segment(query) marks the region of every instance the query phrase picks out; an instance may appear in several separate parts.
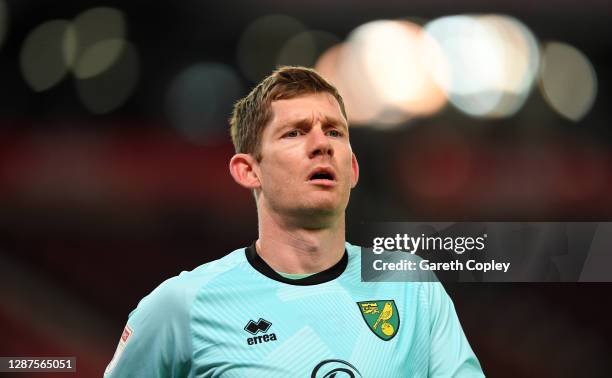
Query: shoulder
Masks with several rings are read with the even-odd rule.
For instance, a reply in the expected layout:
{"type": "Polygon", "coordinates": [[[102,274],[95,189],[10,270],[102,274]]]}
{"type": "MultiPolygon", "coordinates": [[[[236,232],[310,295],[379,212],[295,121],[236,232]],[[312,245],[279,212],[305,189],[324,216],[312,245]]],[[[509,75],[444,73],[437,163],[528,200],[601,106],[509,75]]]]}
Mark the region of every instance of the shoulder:
{"type": "Polygon", "coordinates": [[[130,316],[134,313],[143,310],[161,316],[167,317],[173,313],[177,315],[188,312],[194,299],[198,292],[202,290],[212,282],[240,267],[246,260],[243,247],[232,252],[220,259],[201,265],[190,271],[183,271],[178,275],[164,281],[140,301],[137,307],[130,316]],[[164,308],[163,314],[155,310],[164,308]]]}
{"type": "Polygon", "coordinates": [[[154,377],[177,376],[187,376],[190,367],[193,350],[191,311],[197,293],[219,277],[239,267],[244,260],[244,249],[239,249],[218,260],[202,265],[191,271],[182,273],[165,281],[142,299],[130,314],[122,337],[114,357],[105,372],[106,376],[132,376],[136,371],[139,376],[154,377]]]}
{"type": "Polygon", "coordinates": [[[354,245],[348,242],[345,242],[345,246],[346,250],[349,255],[349,258],[360,258],[361,254],[361,251],[362,247],[360,246],[354,245]]]}

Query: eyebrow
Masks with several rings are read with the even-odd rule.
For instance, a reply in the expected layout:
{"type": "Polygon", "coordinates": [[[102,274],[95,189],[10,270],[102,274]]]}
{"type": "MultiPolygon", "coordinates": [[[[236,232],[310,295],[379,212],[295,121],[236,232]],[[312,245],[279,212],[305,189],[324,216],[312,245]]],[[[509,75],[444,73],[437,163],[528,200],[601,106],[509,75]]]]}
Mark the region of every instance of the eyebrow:
{"type": "MultiPolygon", "coordinates": [[[[290,127],[303,127],[311,125],[311,118],[299,118],[301,119],[296,119],[289,121],[285,123],[281,126],[280,131],[290,127]]],[[[331,125],[343,128],[348,132],[348,124],[336,118],[324,116],[323,121],[324,125],[331,125]]]]}

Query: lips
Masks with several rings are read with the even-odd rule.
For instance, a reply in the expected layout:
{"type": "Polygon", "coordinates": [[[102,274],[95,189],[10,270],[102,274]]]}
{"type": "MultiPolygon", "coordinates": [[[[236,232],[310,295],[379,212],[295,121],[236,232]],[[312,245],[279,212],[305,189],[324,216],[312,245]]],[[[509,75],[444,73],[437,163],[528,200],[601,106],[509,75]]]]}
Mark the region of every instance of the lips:
{"type": "Polygon", "coordinates": [[[318,167],[311,171],[308,177],[308,181],[315,182],[332,182],[336,181],[336,176],[334,170],[329,167],[318,167]]]}

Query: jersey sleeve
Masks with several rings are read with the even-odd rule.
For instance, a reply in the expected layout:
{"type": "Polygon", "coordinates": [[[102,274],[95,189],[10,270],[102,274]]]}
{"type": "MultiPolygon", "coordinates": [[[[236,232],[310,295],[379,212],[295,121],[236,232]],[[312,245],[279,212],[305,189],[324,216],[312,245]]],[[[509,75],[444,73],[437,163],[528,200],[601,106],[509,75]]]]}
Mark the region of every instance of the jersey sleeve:
{"type": "Polygon", "coordinates": [[[136,309],[130,313],[115,353],[104,374],[104,378],[135,377],[186,377],[190,369],[191,358],[190,309],[190,302],[185,289],[180,286],[179,278],[175,277],[164,282],[150,294],[141,300],[136,309]]]}
{"type": "Polygon", "coordinates": [[[429,365],[429,377],[456,377],[460,378],[485,377],[477,358],[471,348],[462,329],[452,301],[443,287],[439,282],[425,284],[429,287],[431,350],[429,365]]]}

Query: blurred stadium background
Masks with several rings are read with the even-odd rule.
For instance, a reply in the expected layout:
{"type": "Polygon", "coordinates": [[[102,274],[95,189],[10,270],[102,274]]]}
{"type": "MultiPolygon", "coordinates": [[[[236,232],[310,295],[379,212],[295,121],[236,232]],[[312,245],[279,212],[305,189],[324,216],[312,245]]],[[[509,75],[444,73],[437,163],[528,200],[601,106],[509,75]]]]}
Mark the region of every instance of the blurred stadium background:
{"type": "MultiPolygon", "coordinates": [[[[233,183],[226,168],[233,151],[226,123],[233,102],[279,64],[313,65],[337,85],[346,99],[354,150],[360,159],[362,175],[348,211],[349,226],[364,221],[488,220],[493,221],[609,221],[612,213],[612,138],[610,102],[611,32],[609,2],[603,0],[519,2],[506,0],[434,1],[239,1],[213,2],[186,0],[180,2],[0,0],[0,356],[78,356],[78,377],[99,377],[112,356],[126,317],[139,300],[163,280],[248,244],[256,237],[256,217],[251,195],[233,183]]],[[[467,334],[487,374],[492,377],[609,377],[612,333],[611,284],[448,284],[467,334]]]]}

